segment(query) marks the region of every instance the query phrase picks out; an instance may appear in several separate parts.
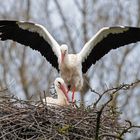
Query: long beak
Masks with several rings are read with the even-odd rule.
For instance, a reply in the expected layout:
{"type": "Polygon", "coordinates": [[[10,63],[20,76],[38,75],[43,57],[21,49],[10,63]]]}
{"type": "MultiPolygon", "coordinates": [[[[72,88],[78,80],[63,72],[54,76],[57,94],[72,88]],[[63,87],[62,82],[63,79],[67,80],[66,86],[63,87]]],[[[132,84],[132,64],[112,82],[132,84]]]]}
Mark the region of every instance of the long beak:
{"type": "Polygon", "coordinates": [[[64,61],[65,53],[62,53],[61,51],[61,63],[64,61]]]}
{"type": "Polygon", "coordinates": [[[62,90],[66,97],[68,102],[69,102],[68,94],[66,93],[68,93],[67,90],[66,86],[63,84],[64,85],[60,85],[60,89],[62,90]]]}

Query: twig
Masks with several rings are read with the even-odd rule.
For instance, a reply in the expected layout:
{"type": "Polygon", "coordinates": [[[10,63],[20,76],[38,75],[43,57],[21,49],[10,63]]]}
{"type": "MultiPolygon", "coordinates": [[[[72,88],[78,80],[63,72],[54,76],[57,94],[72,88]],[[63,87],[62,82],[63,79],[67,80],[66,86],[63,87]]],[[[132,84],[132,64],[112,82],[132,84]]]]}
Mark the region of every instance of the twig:
{"type": "Polygon", "coordinates": [[[101,118],[101,116],[104,108],[110,103],[108,102],[111,102],[113,97],[114,96],[110,95],[110,99],[103,105],[102,106],[100,110],[98,111],[97,116],[96,124],[95,135],[95,140],[98,140],[99,138],[99,134],[100,124],[101,120],[100,122],[101,118]]]}

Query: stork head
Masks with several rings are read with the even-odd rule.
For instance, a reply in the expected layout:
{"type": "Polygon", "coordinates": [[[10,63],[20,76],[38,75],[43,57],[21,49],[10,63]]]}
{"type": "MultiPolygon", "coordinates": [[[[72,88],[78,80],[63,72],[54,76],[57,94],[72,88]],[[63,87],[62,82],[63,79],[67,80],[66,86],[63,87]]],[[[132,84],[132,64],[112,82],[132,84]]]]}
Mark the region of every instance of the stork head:
{"type": "Polygon", "coordinates": [[[61,52],[61,62],[63,62],[65,58],[65,57],[68,53],[68,46],[64,44],[60,46],[62,47],[60,48],[61,52]]]}
{"type": "Polygon", "coordinates": [[[62,78],[56,78],[54,82],[54,83],[56,90],[57,90],[59,91],[57,92],[62,91],[66,97],[68,102],[69,102],[69,97],[68,99],[67,91],[68,91],[64,81],[62,78]]]}

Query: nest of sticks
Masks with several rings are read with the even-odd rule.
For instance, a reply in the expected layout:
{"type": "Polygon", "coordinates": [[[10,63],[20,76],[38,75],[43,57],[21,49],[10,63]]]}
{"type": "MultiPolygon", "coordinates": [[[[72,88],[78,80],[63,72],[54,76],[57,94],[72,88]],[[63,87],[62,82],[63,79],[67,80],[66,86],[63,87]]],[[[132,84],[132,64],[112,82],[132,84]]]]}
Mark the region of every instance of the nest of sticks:
{"type": "Polygon", "coordinates": [[[123,140],[124,135],[128,132],[134,127],[139,127],[137,126],[133,126],[131,122],[127,121],[123,123],[120,123],[120,112],[117,112],[117,109],[114,109],[108,104],[112,101],[113,97],[112,95],[120,90],[125,90],[129,87],[121,86],[117,88],[110,89],[100,94],[98,99],[92,106],[84,108],[83,106],[78,107],[71,105],[66,107],[56,106],[48,106],[41,101],[35,105],[35,102],[28,101],[24,101],[14,97],[15,96],[1,96],[0,99],[0,139],[25,140],[23,139],[34,140],[63,140],[61,139],[70,140],[115,140],[120,139],[118,140],[123,140]],[[99,102],[106,93],[110,93],[110,96],[107,101],[99,105],[99,102]]]}
{"type": "Polygon", "coordinates": [[[25,139],[34,140],[44,140],[48,139],[53,140],[60,140],[64,139],[73,140],[78,140],[80,139],[85,140],[98,139],[112,140],[116,139],[120,134],[120,139],[123,135],[122,131],[123,132],[127,126],[119,124],[118,119],[118,112],[112,112],[110,107],[106,106],[103,110],[92,106],[85,109],[82,107],[75,107],[71,106],[67,107],[63,107],[57,106],[58,107],[50,106],[41,103],[37,105],[33,105],[30,101],[23,101],[14,97],[6,96],[0,101],[0,139],[8,139],[17,140],[17,139],[21,140],[25,139]]]}

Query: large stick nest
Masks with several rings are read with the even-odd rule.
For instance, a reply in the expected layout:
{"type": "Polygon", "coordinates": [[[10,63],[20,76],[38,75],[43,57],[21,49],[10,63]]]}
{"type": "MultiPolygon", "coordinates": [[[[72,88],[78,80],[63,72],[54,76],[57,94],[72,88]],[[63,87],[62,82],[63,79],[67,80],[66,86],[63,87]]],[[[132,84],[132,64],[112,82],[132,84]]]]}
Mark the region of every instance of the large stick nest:
{"type": "Polygon", "coordinates": [[[93,139],[99,137],[103,137],[108,140],[116,139],[115,135],[120,134],[124,127],[119,124],[117,120],[118,120],[118,113],[113,113],[108,105],[101,113],[101,110],[94,107],[90,107],[85,109],[83,107],[75,108],[71,106],[67,107],[58,107],[42,105],[32,105],[31,102],[23,101],[16,98],[7,96],[3,98],[0,102],[0,139],[21,139],[40,140],[47,139],[58,140],[62,140],[63,138],[73,140],[77,140],[81,139],[84,140],[93,139]],[[110,136],[113,134],[115,136],[110,136]]]}
{"type": "Polygon", "coordinates": [[[133,126],[130,121],[126,121],[126,123],[119,123],[120,113],[115,109],[109,106],[109,105],[113,98],[113,94],[114,94],[120,90],[126,90],[135,84],[126,85],[122,85],[119,87],[110,89],[100,94],[96,92],[99,96],[97,100],[92,106],[84,108],[85,107],[74,107],[71,105],[67,107],[53,106],[48,106],[40,101],[40,103],[35,104],[35,102],[27,101],[23,101],[13,96],[1,96],[0,99],[0,139],[8,139],[17,140],[17,139],[21,140],[25,139],[32,140],[63,140],[61,139],[70,140],[115,140],[117,139],[122,140],[125,133],[126,133],[132,128],[138,126],[133,126]],[[107,101],[99,105],[99,102],[106,93],[110,95],[107,101]]]}

